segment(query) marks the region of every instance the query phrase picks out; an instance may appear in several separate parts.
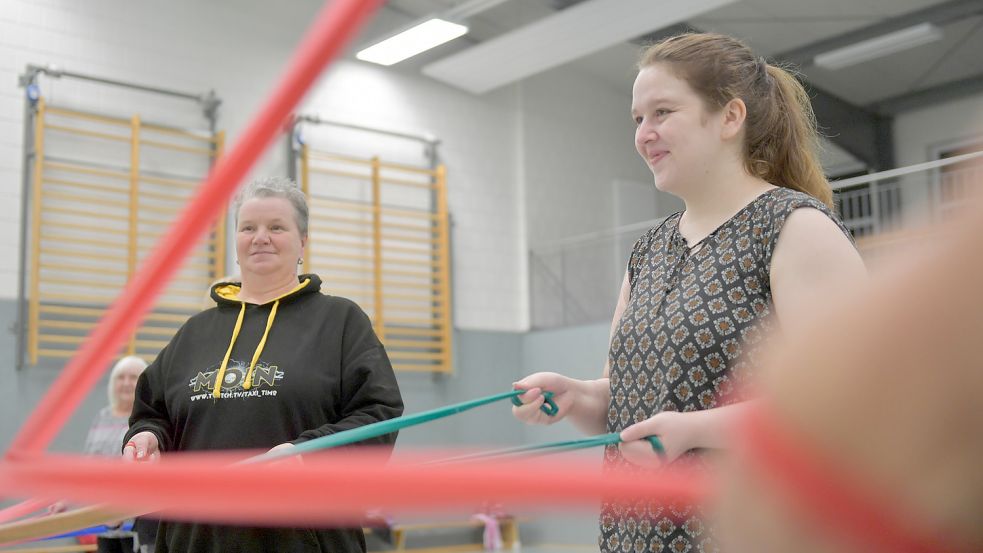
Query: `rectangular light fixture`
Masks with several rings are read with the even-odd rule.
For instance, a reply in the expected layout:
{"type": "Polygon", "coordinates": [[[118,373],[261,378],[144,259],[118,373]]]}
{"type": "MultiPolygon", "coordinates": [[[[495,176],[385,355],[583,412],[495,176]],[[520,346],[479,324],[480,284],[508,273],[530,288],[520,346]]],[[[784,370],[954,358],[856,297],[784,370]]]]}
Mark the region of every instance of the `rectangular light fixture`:
{"type": "Polygon", "coordinates": [[[387,66],[397,63],[411,57],[461,36],[469,31],[467,26],[436,18],[432,18],[360,51],[356,55],[357,59],[387,66]]]}
{"type": "Polygon", "coordinates": [[[686,20],[735,1],[731,0],[586,0],[559,12],[427,65],[421,70],[428,76],[470,92],[480,94],[566,63],[609,47],[686,20]]]}
{"type": "Polygon", "coordinates": [[[906,50],[921,45],[940,40],[943,36],[942,30],[930,23],[922,23],[917,25],[886,34],[823,53],[816,56],[813,61],[816,66],[831,70],[836,70],[906,50]]]}

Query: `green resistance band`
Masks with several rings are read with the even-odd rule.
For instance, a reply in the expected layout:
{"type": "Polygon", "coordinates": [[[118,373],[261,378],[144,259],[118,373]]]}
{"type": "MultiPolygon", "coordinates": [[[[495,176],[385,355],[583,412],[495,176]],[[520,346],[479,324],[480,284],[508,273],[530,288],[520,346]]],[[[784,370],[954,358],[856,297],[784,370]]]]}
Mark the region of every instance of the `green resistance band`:
{"type": "MultiPolygon", "coordinates": [[[[245,463],[261,462],[346,445],[398,431],[402,429],[443,418],[504,399],[511,398],[524,394],[526,390],[513,390],[507,392],[418,413],[381,421],[303,442],[294,447],[268,452],[243,461],[245,463]]],[[[545,392],[546,401],[541,408],[549,415],[554,415],[557,411],[557,406],[552,400],[553,393],[545,392]]]]}
{"type": "MultiPolygon", "coordinates": [[[[609,433],[576,440],[561,441],[548,443],[516,447],[466,455],[433,461],[426,464],[443,464],[463,462],[529,454],[544,455],[621,443],[620,433],[609,433]]],[[[650,436],[645,438],[651,445],[653,449],[663,463],[667,461],[665,450],[658,436],[650,436]]]]}

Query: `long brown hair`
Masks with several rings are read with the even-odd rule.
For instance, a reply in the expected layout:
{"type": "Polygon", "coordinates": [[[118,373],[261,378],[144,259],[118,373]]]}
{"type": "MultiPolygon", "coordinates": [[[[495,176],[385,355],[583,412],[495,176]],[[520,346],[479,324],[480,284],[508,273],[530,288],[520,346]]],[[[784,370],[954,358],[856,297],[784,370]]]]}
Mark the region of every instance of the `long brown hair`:
{"type": "Polygon", "coordinates": [[[746,44],[732,37],[709,33],[688,33],[668,38],[646,48],[642,53],[639,64],[640,69],[659,63],[664,63],[702,97],[709,110],[716,112],[737,97],[745,103],[747,110],[744,134],[744,164],[748,173],[772,184],[805,192],[832,207],[832,191],[819,162],[819,141],[815,116],[807,93],[793,74],[756,56],[746,44]]]}

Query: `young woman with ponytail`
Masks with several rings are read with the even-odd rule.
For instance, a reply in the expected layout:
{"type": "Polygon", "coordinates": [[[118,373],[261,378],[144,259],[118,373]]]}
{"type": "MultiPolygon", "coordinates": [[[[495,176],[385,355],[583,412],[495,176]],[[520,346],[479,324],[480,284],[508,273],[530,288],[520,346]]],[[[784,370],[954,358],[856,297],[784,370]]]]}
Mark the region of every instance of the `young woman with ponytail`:
{"type": "MultiPolygon", "coordinates": [[[[686,208],[644,234],[633,247],[612,325],[609,356],[600,380],[577,380],[554,373],[534,373],[514,385],[527,391],[514,415],[529,423],[550,424],[566,417],[588,435],[619,431],[623,442],[605,451],[605,470],[647,471],[667,463],[685,463],[708,470],[713,450],[727,450],[732,425],[749,400],[745,384],[758,365],[759,350],[768,337],[807,321],[806,306],[817,297],[850,287],[866,274],[849,234],[832,211],[832,193],[818,161],[818,135],[808,95],[793,75],[757,56],[741,41],[717,34],[685,34],[665,39],[642,52],[630,110],[636,124],[635,147],[654,175],[655,186],[682,199],[686,208]],[[544,391],[553,392],[559,412],[552,418],[540,412],[544,391]],[[662,460],[643,438],[656,434],[666,448],[662,460]]],[[[604,552],[629,551],[718,552],[719,542],[700,505],[631,505],[603,504],[599,545],[604,552]]]]}

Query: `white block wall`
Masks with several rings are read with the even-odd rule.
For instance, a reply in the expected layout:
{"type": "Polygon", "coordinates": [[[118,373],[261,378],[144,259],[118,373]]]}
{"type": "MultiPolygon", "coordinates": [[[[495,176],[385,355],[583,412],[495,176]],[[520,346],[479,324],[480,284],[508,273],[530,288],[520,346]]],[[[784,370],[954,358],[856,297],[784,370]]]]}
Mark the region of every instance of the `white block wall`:
{"type": "MultiPolygon", "coordinates": [[[[577,73],[562,69],[538,78],[528,87],[519,84],[477,98],[413,73],[385,69],[349,60],[338,62],[309,95],[301,111],[359,124],[416,133],[430,133],[441,139],[440,156],[449,171],[449,202],[455,224],[453,230],[455,322],[460,329],[523,330],[528,327],[526,256],[528,246],[526,220],[534,221],[536,235],[557,237],[605,227],[610,216],[610,183],[618,178],[649,179],[632,151],[629,99],[577,73]]],[[[27,64],[55,64],[69,70],[196,93],[214,89],[222,100],[219,123],[231,144],[268,93],[294,46],[321,4],[313,0],[273,3],[260,0],[171,1],[164,4],[121,0],[5,0],[0,3],[0,181],[5,197],[0,217],[8,232],[0,236],[0,298],[16,297],[20,216],[23,92],[15,83],[27,64]]],[[[140,103],[143,117],[199,126],[202,120],[191,103],[134,98],[132,94],[66,80],[43,79],[42,90],[61,104],[114,113],[140,103]]],[[[276,143],[254,174],[285,173],[282,143],[276,143]]],[[[399,17],[384,11],[381,18],[399,17]]]]}

